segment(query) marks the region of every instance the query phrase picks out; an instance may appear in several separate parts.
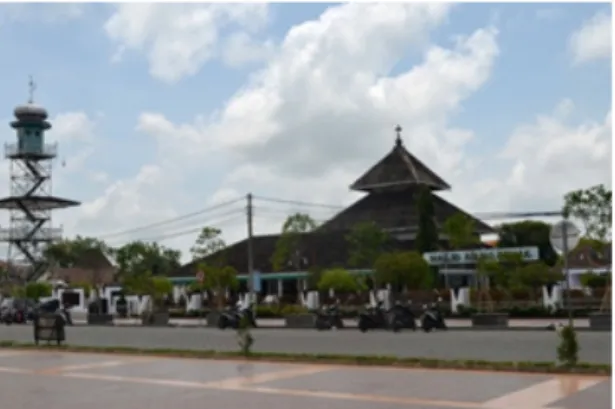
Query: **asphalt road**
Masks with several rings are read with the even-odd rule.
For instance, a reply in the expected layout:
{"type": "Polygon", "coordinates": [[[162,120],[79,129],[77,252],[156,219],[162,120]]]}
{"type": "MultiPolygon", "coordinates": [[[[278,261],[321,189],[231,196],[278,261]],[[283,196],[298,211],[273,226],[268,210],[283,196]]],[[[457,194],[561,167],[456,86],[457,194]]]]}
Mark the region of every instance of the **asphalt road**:
{"type": "MultiPolygon", "coordinates": [[[[393,355],[401,357],[417,357],[443,359],[465,359],[511,361],[555,361],[558,338],[556,332],[516,331],[491,331],[487,332],[469,331],[455,331],[428,333],[407,331],[397,334],[382,331],[363,334],[357,331],[338,331],[322,332],[307,330],[277,329],[257,330],[252,331],[255,340],[254,351],[263,352],[341,354],[358,355],[393,355]]],[[[194,349],[230,351],[238,349],[234,332],[200,328],[91,327],[67,327],[67,344],[86,346],[115,346],[149,348],[194,349]]],[[[611,332],[579,332],[580,360],[584,362],[611,363],[611,332]]],[[[0,326],[0,341],[32,342],[33,331],[31,326],[0,326]]]]}

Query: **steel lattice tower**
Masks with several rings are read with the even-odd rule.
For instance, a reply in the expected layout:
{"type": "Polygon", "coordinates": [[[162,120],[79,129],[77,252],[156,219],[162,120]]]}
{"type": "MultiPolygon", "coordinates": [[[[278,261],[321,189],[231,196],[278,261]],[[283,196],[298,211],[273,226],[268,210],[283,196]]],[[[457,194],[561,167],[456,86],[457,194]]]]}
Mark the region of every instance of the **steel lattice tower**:
{"type": "Polygon", "coordinates": [[[52,164],[57,155],[57,143],[51,144],[45,143],[45,132],[51,128],[51,124],[47,121],[48,113],[44,108],[34,105],[32,99],[34,84],[30,81],[30,98],[27,104],[18,106],[14,110],[15,120],[10,123],[17,135],[17,143],[5,144],[5,158],[10,159],[10,196],[0,199],[0,208],[10,212],[10,228],[0,228],[0,241],[7,242],[9,246],[7,258],[10,276],[26,281],[37,280],[45,271],[47,266],[42,253],[47,244],[62,238],[62,229],[51,227],[52,210],[81,205],[79,202],[52,196],[52,164]],[[16,275],[17,268],[28,273],[16,275]]]}

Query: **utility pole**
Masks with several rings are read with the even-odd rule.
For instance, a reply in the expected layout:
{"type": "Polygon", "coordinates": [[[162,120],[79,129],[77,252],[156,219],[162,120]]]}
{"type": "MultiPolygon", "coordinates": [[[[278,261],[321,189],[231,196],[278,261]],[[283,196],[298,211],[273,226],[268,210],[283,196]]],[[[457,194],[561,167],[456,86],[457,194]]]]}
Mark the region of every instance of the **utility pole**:
{"type": "Polygon", "coordinates": [[[253,246],[253,206],[252,201],[253,197],[251,193],[247,193],[247,231],[248,235],[247,242],[248,272],[249,290],[249,298],[251,304],[255,297],[254,278],[255,280],[254,273],[253,246]]]}
{"type": "MultiPolygon", "coordinates": [[[[565,273],[567,294],[566,299],[568,318],[568,324],[570,328],[574,328],[573,312],[571,302],[572,304],[571,289],[571,277],[568,265],[568,238],[567,225],[565,222],[562,227],[563,241],[563,268],[565,273]]],[[[566,213],[563,218],[566,222],[568,219],[566,213]]]]}

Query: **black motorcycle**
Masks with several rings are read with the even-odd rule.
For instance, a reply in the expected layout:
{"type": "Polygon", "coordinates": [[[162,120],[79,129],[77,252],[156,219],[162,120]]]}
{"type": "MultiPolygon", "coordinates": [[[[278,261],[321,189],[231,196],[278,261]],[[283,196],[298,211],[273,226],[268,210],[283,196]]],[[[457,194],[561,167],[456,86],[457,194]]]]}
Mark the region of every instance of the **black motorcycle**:
{"type": "Polygon", "coordinates": [[[316,329],[321,330],[329,330],[333,328],[341,329],[345,327],[343,321],[341,314],[337,305],[330,306],[324,306],[317,312],[316,316],[315,325],[316,329]]]}
{"type": "Polygon", "coordinates": [[[3,306],[0,310],[0,322],[1,322],[7,325],[11,325],[14,321],[14,316],[13,312],[12,307],[7,306],[3,306]]]}
{"type": "Polygon", "coordinates": [[[5,323],[6,325],[27,323],[28,320],[32,320],[33,303],[29,300],[23,299],[10,299],[4,301],[0,311],[0,322],[5,323]]]}
{"type": "Polygon", "coordinates": [[[358,321],[358,327],[361,332],[366,332],[371,329],[386,329],[390,328],[397,333],[402,327],[402,323],[394,314],[390,314],[384,307],[382,302],[380,302],[374,307],[367,307],[364,311],[359,314],[358,321]]]}
{"type": "Polygon", "coordinates": [[[219,316],[218,323],[218,328],[222,330],[227,328],[238,329],[242,320],[246,320],[249,326],[256,329],[257,325],[254,316],[252,304],[246,308],[242,308],[238,305],[233,308],[228,309],[219,316]]]}
{"type": "Polygon", "coordinates": [[[423,312],[421,319],[421,327],[424,332],[429,332],[435,329],[443,330],[447,330],[447,327],[442,314],[440,310],[436,304],[429,305],[424,305],[423,312]]]}
{"type": "Polygon", "coordinates": [[[391,310],[391,323],[394,331],[397,331],[401,329],[407,329],[416,330],[417,327],[416,322],[416,317],[414,313],[411,308],[411,304],[409,302],[404,305],[397,303],[391,310]]]}

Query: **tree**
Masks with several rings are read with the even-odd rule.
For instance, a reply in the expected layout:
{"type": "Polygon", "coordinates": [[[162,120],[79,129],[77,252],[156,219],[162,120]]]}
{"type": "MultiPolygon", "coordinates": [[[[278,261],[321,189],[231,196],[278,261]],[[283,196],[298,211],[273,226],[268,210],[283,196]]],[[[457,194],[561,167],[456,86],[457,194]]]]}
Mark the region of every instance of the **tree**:
{"type": "Polygon", "coordinates": [[[606,274],[597,274],[593,272],[589,271],[584,273],[580,276],[580,283],[585,287],[590,288],[593,290],[601,288],[606,288],[609,283],[609,276],[606,274]]]}
{"type": "Polygon", "coordinates": [[[422,254],[426,252],[433,251],[438,248],[439,240],[438,230],[435,221],[435,213],[433,201],[433,195],[428,187],[422,187],[419,193],[417,202],[418,224],[418,230],[416,238],[416,248],[418,252],[422,254]]]}
{"type": "Polygon", "coordinates": [[[545,222],[529,220],[525,220],[519,222],[502,224],[496,228],[499,235],[499,240],[498,247],[504,248],[509,247],[516,247],[533,246],[538,247],[540,259],[549,266],[554,266],[558,258],[557,254],[551,246],[549,237],[551,229],[551,225],[545,222]]]}
{"type": "MultiPolygon", "coordinates": [[[[465,248],[472,245],[478,244],[479,240],[478,236],[475,233],[475,224],[473,219],[461,212],[457,212],[446,220],[443,226],[443,231],[447,236],[449,245],[453,250],[465,248]]],[[[445,276],[445,283],[448,287],[448,273],[445,276]]],[[[447,269],[448,266],[446,262],[443,268],[447,269]]]]}
{"type": "Polygon", "coordinates": [[[26,298],[34,300],[38,302],[40,298],[49,297],[52,295],[52,288],[51,284],[42,282],[31,282],[26,284],[24,294],[26,298]]]}
{"type": "Polygon", "coordinates": [[[181,252],[176,250],[161,246],[156,243],[147,243],[140,241],[134,241],[115,250],[116,261],[118,265],[120,277],[125,278],[129,276],[139,276],[145,274],[167,276],[180,267],[181,252]]]}
{"type": "Polygon", "coordinates": [[[595,240],[600,243],[606,244],[611,233],[612,217],[612,191],[608,189],[602,184],[585,189],[581,189],[570,192],[564,196],[564,213],[569,216],[580,221],[583,225],[584,229],[584,237],[595,240]]]}
{"type": "Polygon", "coordinates": [[[564,279],[564,275],[562,273],[540,261],[527,263],[518,269],[517,273],[513,278],[518,286],[524,287],[539,291],[544,286],[551,286],[560,282],[564,279]]]}
{"type": "Polygon", "coordinates": [[[150,279],[150,289],[149,293],[153,301],[152,305],[155,310],[163,308],[163,304],[166,297],[172,296],[173,286],[171,282],[167,277],[161,276],[152,276],[150,279]]]}
{"type": "Polygon", "coordinates": [[[316,222],[308,215],[301,213],[295,213],[287,218],[282,227],[281,234],[276,243],[274,253],[271,258],[271,260],[274,270],[279,271],[283,269],[289,264],[297,270],[301,267],[302,261],[301,250],[303,235],[312,232],[317,226],[316,222]]]}
{"type": "Polygon", "coordinates": [[[346,237],[349,247],[349,265],[355,267],[372,268],[379,255],[384,251],[386,246],[390,240],[390,236],[374,222],[363,222],[355,225],[346,237]]]}
{"type": "Polygon", "coordinates": [[[475,233],[475,224],[473,219],[463,213],[458,212],[446,220],[443,226],[443,232],[447,235],[450,246],[454,249],[459,249],[473,245],[478,244],[479,240],[478,236],[475,233]]]}
{"type": "Polygon", "coordinates": [[[195,283],[191,286],[192,290],[201,292],[205,291],[209,291],[215,294],[216,304],[219,308],[223,307],[224,296],[227,289],[237,289],[238,285],[237,272],[233,267],[227,266],[219,266],[202,263],[198,266],[199,271],[203,272],[203,281],[195,283]]]}
{"type": "Polygon", "coordinates": [[[374,265],[374,280],[378,285],[391,284],[394,288],[423,289],[430,288],[432,281],[432,277],[429,266],[419,252],[388,252],[379,256],[374,265]]]}
{"type": "Polygon", "coordinates": [[[307,287],[308,290],[312,290],[317,289],[321,278],[324,271],[320,266],[311,266],[308,268],[307,287]]]}
{"type": "MultiPolygon", "coordinates": [[[[209,257],[213,255],[220,255],[221,260],[223,257],[222,253],[226,248],[226,243],[221,237],[222,232],[220,229],[211,227],[204,227],[201,231],[190,251],[192,255],[192,260],[201,260],[209,257]]],[[[224,261],[220,260],[221,264],[224,261]]]]}
{"type": "Polygon", "coordinates": [[[149,312],[154,312],[163,307],[163,301],[165,297],[171,293],[173,289],[173,285],[168,278],[163,276],[153,275],[149,271],[145,271],[126,276],[122,283],[123,289],[129,292],[140,296],[147,295],[151,298],[148,307],[149,312]]]}
{"type": "Polygon", "coordinates": [[[497,269],[497,273],[493,277],[493,282],[496,287],[504,292],[510,297],[510,290],[512,290],[518,282],[515,278],[522,267],[524,261],[522,255],[518,253],[501,253],[499,256],[499,269],[497,269]]]}
{"type": "Polygon", "coordinates": [[[104,254],[110,251],[110,249],[105,242],[97,238],[77,236],[75,239],[64,239],[49,245],[44,249],[43,254],[46,259],[52,264],[64,268],[69,268],[75,265],[88,250],[98,250],[104,254]]]}
{"type": "Polygon", "coordinates": [[[477,310],[482,310],[483,303],[487,303],[487,311],[493,311],[493,301],[490,292],[490,281],[501,275],[501,264],[496,260],[482,256],[478,258],[476,266],[477,283],[479,288],[477,290],[477,310]]]}
{"type": "MultiPolygon", "coordinates": [[[[599,184],[586,189],[582,189],[570,192],[564,197],[564,214],[580,221],[583,225],[585,238],[592,240],[594,249],[599,252],[603,252],[608,241],[610,241],[612,220],[612,191],[606,188],[604,184],[599,184]]],[[[601,310],[607,306],[610,302],[611,296],[611,286],[609,282],[602,301],[601,310]]]]}
{"type": "Polygon", "coordinates": [[[333,269],[325,270],[322,275],[318,283],[318,287],[319,291],[327,291],[331,289],[336,292],[347,293],[355,292],[362,289],[359,281],[346,270],[341,268],[335,268],[333,269]]]}

